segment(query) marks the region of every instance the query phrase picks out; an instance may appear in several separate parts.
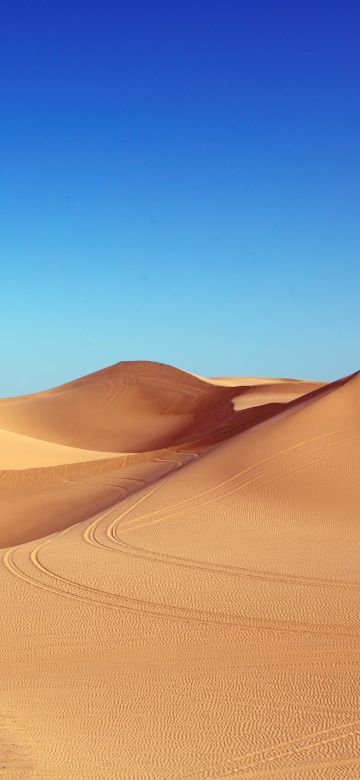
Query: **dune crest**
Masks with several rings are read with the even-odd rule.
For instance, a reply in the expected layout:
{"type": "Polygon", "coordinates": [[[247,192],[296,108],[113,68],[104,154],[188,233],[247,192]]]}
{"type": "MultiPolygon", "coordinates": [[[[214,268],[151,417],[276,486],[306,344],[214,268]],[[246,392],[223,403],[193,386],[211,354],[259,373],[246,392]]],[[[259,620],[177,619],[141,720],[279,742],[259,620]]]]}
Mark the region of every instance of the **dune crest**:
{"type": "MultiPolygon", "coordinates": [[[[197,425],[205,419],[210,431],[212,422],[208,413],[216,407],[217,415],[224,406],[229,417],[233,417],[231,400],[241,393],[251,396],[251,389],[247,383],[243,386],[239,377],[239,384],[227,387],[160,363],[135,361],[119,363],[97,372],[52,389],[31,395],[7,399],[0,399],[0,427],[21,434],[79,448],[121,452],[145,451],[175,445],[189,429],[189,436],[195,437],[197,425]]],[[[281,383],[269,393],[269,403],[281,403],[281,383]]],[[[303,391],[299,387],[299,395],[317,387],[320,383],[308,383],[303,391]]]]}
{"type": "Polygon", "coordinates": [[[125,362],[44,392],[0,401],[0,542],[3,548],[0,578],[0,602],[6,628],[1,637],[3,711],[0,715],[1,775],[29,778],[154,780],[196,778],[266,778],[273,780],[337,780],[360,777],[359,640],[360,373],[329,383],[302,380],[229,377],[208,380],[159,363],[125,362]]]}

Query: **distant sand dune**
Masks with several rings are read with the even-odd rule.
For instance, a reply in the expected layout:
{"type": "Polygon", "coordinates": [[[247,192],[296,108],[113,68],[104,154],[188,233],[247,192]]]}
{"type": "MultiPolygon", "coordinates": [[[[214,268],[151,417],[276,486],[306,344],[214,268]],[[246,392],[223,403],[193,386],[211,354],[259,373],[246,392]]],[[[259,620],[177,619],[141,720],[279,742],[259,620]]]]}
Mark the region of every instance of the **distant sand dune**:
{"type": "MultiPolygon", "coordinates": [[[[214,421],[209,418],[209,412],[227,407],[228,414],[233,419],[231,399],[243,392],[250,396],[248,380],[243,388],[240,377],[238,386],[222,387],[164,364],[143,362],[124,362],[53,389],[39,393],[0,401],[0,428],[49,441],[80,448],[122,452],[142,451],[170,446],[183,438],[186,430],[191,437],[196,436],[196,426],[206,418],[207,425],[210,429],[214,421]]],[[[281,402],[281,394],[277,388],[269,394],[268,403],[281,402]]],[[[319,386],[307,383],[303,393],[319,386]]]]}
{"type": "Polygon", "coordinates": [[[5,629],[1,639],[0,777],[150,780],[218,778],[318,780],[360,778],[359,660],[360,546],[360,373],[332,383],[235,377],[206,380],[162,364],[140,362],[119,364],[47,392],[0,401],[0,540],[4,548],[0,576],[0,601],[5,629]]]}

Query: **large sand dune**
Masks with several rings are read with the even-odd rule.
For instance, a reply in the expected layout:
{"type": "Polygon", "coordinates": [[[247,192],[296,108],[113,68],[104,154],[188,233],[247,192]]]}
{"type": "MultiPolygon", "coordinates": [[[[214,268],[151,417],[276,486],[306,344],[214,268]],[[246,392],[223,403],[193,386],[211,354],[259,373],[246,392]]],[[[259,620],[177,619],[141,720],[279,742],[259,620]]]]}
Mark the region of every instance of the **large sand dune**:
{"type": "Polygon", "coordinates": [[[273,780],[360,779],[359,655],[360,561],[360,374],[327,384],[300,380],[239,377],[204,379],[159,363],[122,363],[49,391],[0,401],[0,541],[3,551],[0,579],[0,601],[4,628],[1,639],[0,776],[22,778],[158,780],[192,778],[265,778],[273,780]]]}

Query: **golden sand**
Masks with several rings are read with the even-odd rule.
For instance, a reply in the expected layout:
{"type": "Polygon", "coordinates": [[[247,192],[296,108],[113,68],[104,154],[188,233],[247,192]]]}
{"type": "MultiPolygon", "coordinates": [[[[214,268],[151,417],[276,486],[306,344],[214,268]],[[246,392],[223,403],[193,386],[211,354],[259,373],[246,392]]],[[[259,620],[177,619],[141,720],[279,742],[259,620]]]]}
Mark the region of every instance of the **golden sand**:
{"type": "Polygon", "coordinates": [[[0,777],[71,780],[147,780],[225,778],[281,780],[358,780],[360,776],[359,654],[360,560],[360,374],[329,384],[301,380],[230,377],[207,380],[159,363],[124,362],[57,388],[32,395],[0,401],[0,543],[3,549],[0,573],[0,607],[2,614],[0,690],[0,777]]]}

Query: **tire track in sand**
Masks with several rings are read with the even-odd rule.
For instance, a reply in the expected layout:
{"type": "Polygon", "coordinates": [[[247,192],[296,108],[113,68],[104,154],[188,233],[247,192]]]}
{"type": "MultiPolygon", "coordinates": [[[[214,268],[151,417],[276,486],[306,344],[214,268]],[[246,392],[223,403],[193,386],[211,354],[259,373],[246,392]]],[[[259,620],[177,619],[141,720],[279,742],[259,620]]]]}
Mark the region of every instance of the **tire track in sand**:
{"type": "MultiPolygon", "coordinates": [[[[131,531],[154,523],[139,523],[138,521],[154,514],[149,513],[136,518],[128,524],[121,522],[123,518],[141,504],[161,487],[162,481],[156,487],[123,512],[117,515],[118,507],[113,508],[110,513],[98,518],[85,529],[84,537],[87,542],[115,552],[120,551],[127,555],[154,561],[191,569],[199,569],[211,573],[251,579],[316,587],[332,587],[353,590],[359,590],[360,582],[352,580],[336,580],[324,577],[316,577],[279,573],[263,570],[253,570],[214,562],[210,563],[204,560],[170,555],[130,544],[117,534],[119,528],[123,531],[131,531]],[[110,546],[97,538],[96,532],[103,521],[109,518],[114,513],[116,518],[106,529],[106,535],[112,543],[117,544],[116,548],[110,546]]],[[[246,495],[258,489],[258,485],[248,490],[241,489],[252,483],[256,483],[269,473],[266,469],[259,475],[243,483],[235,489],[241,496],[246,495]]],[[[261,487],[312,465],[323,462],[328,458],[312,461],[304,465],[288,471],[272,480],[261,483],[261,487]]],[[[198,506],[186,508],[186,512],[198,509],[211,502],[206,502],[198,506]]],[[[168,515],[160,521],[169,520],[181,514],[177,513],[173,515],[168,515]]],[[[219,500],[236,491],[229,491],[212,501],[219,500]]],[[[341,440],[338,444],[353,438],[348,437],[341,440]]],[[[316,450],[319,452],[327,447],[316,450]]],[[[239,472],[238,476],[245,472],[239,472]]]]}

